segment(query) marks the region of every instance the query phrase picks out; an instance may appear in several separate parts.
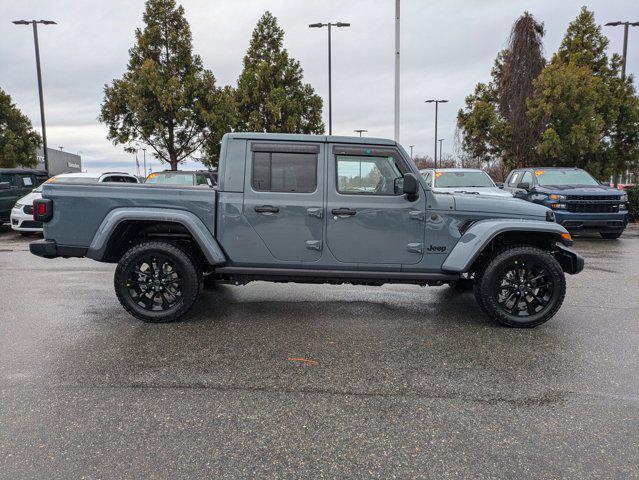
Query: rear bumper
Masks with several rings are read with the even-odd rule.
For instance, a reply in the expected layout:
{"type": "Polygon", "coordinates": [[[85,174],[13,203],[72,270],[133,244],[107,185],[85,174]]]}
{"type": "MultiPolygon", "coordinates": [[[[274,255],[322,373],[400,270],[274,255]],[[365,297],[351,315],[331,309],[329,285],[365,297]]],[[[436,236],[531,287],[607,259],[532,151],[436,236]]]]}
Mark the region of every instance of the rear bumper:
{"type": "Polygon", "coordinates": [[[30,252],[35,255],[46,258],[51,258],[62,257],[66,258],[71,257],[85,257],[88,248],[71,246],[58,246],[54,240],[43,239],[32,242],[30,242],[29,247],[30,252]]]}
{"type": "Polygon", "coordinates": [[[556,243],[553,253],[555,257],[560,264],[564,272],[570,274],[576,274],[582,271],[584,267],[584,258],[573,250],[559,243],[556,243]]]}
{"type": "Polygon", "coordinates": [[[624,211],[616,213],[577,213],[554,210],[557,223],[563,226],[569,231],[586,230],[609,231],[619,231],[626,228],[628,221],[628,212],[624,211]]]}

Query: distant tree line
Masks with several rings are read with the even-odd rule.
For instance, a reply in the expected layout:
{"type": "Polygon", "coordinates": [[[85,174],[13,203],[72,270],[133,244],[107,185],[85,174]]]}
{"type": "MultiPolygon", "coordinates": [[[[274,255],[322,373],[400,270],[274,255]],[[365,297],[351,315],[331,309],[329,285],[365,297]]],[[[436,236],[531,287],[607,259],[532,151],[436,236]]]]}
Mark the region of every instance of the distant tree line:
{"type": "Polygon", "coordinates": [[[584,168],[600,179],[639,168],[639,102],[631,76],[620,78],[621,59],[619,55],[607,56],[608,40],[595,22],[593,13],[583,7],[576,19],[569,25],[559,49],[547,63],[543,56],[542,41],[545,27],[528,13],[524,13],[513,25],[508,47],[497,54],[488,83],[478,83],[457,116],[458,131],[461,141],[461,160],[467,164],[495,166],[496,162],[502,164],[502,171],[524,166],[574,166],[584,168]]]}
{"type": "Polygon", "coordinates": [[[33,129],[32,125],[29,119],[13,104],[10,96],[0,89],[0,168],[12,168],[17,166],[30,167],[35,167],[37,164],[37,151],[41,144],[41,138],[33,129]]]}
{"type": "Polygon", "coordinates": [[[125,74],[105,87],[99,119],[108,126],[108,138],[115,144],[131,145],[135,143],[147,145],[157,158],[175,170],[182,161],[197,156],[204,165],[213,166],[218,162],[221,138],[224,133],[237,130],[248,131],[321,134],[325,131],[322,119],[322,101],[310,84],[303,83],[303,71],[298,61],[290,57],[283,45],[284,31],[278,26],[276,18],[267,10],[254,29],[236,86],[219,87],[212,72],[204,67],[200,56],[193,53],[191,32],[182,6],[176,6],[175,0],[147,0],[143,18],[145,27],[136,29],[136,43],[130,50],[130,59],[125,74]]]}

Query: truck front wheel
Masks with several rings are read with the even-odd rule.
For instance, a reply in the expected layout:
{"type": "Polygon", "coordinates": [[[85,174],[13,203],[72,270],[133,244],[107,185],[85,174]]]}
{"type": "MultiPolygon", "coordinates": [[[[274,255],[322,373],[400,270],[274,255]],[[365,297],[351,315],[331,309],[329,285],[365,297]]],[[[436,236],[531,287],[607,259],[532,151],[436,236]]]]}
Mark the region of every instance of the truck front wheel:
{"type": "Polygon", "coordinates": [[[475,295],[479,304],[486,313],[502,325],[513,327],[533,327],[545,322],[554,316],[561,306],[564,298],[566,289],[564,272],[555,258],[548,252],[532,246],[516,246],[503,251],[490,260],[476,280],[475,295]]]}
{"type": "Polygon", "coordinates": [[[147,322],[169,322],[177,320],[190,310],[198,297],[200,290],[201,276],[196,262],[188,252],[174,244],[158,241],[151,241],[136,245],[123,255],[115,271],[114,284],[117,297],[123,307],[132,315],[147,322]]]}

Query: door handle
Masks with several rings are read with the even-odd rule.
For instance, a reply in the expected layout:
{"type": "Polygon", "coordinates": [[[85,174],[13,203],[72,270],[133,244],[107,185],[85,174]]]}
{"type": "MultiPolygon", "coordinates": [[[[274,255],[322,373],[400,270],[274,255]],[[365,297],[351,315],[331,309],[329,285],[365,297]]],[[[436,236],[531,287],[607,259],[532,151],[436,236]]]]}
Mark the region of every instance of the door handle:
{"type": "Polygon", "coordinates": [[[347,216],[352,216],[356,214],[356,212],[357,211],[346,208],[341,208],[337,209],[332,209],[331,212],[334,216],[346,217],[347,216]]]}
{"type": "Polygon", "coordinates": [[[279,212],[279,208],[268,205],[261,205],[263,206],[258,206],[254,207],[254,211],[258,213],[277,213],[279,212]]]}

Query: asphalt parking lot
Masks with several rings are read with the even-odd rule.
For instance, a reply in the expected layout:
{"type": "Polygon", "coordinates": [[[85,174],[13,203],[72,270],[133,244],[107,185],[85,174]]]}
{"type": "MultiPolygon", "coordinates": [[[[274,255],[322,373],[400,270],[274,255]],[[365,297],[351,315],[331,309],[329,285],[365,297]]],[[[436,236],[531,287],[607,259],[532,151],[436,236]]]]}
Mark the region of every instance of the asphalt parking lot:
{"type": "Polygon", "coordinates": [[[481,314],[470,293],[459,294],[446,287],[388,286],[372,287],[253,284],[244,287],[222,286],[206,292],[187,322],[161,325],[143,324],[127,315],[117,302],[112,286],[113,266],[82,259],[42,259],[28,254],[28,241],[4,229],[0,236],[0,478],[325,478],[637,478],[639,468],[639,230],[635,225],[615,242],[594,237],[578,239],[574,247],[586,256],[586,271],[569,279],[565,304],[554,319],[533,331],[499,328],[481,314]]]}

